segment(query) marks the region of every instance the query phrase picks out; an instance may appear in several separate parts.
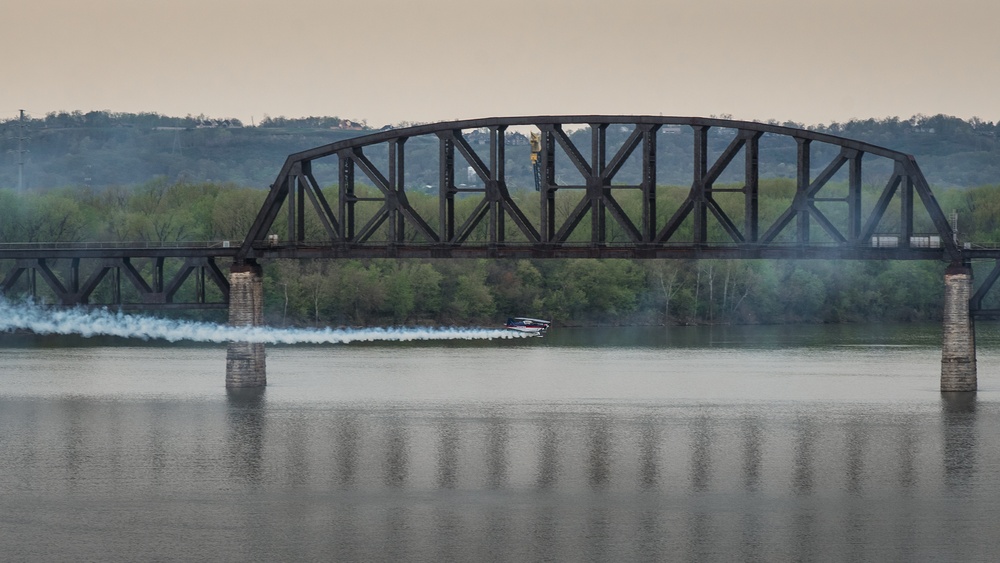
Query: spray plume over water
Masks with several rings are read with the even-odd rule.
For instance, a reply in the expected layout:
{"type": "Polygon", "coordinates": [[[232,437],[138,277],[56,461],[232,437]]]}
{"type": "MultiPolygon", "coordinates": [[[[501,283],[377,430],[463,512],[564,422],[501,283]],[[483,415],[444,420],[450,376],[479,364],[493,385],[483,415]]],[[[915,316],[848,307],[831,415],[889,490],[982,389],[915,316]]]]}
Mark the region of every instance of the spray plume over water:
{"type": "Polygon", "coordinates": [[[176,320],[137,315],[127,315],[106,310],[66,309],[47,309],[31,304],[15,304],[0,298],[0,331],[26,330],[42,335],[112,336],[147,340],[154,339],[214,343],[243,342],[273,344],[340,344],[354,342],[439,340],[482,340],[522,338],[531,335],[500,329],[468,328],[410,328],[312,329],[277,328],[263,326],[253,327],[236,327],[203,322],[176,320]]]}

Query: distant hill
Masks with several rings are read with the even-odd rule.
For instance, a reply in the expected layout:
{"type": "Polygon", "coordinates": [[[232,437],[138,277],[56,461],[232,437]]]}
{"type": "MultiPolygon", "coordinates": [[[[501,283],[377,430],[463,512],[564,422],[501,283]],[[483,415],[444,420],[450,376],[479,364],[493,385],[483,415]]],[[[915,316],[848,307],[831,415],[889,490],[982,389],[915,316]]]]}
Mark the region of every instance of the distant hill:
{"type": "MultiPolygon", "coordinates": [[[[159,177],[171,181],[214,181],[266,189],[273,180],[288,154],[376,131],[369,125],[328,116],[295,119],[267,117],[251,127],[235,119],[210,119],[203,116],[171,117],[152,113],[134,114],[97,111],[53,113],[24,120],[23,125],[15,118],[0,122],[0,188],[15,188],[18,180],[18,138],[23,136],[25,184],[29,188],[80,186],[138,185],[159,177]]],[[[931,184],[939,188],[1000,185],[1000,127],[990,122],[939,116],[858,120],[806,128],[860,140],[914,154],[931,184]]],[[[691,133],[685,128],[661,129],[658,181],[664,184],[685,184],[691,179],[691,133]]],[[[438,173],[437,146],[433,139],[415,139],[407,144],[407,184],[413,186],[435,185],[438,173]]],[[[507,162],[508,182],[513,189],[529,189],[533,185],[527,144],[515,135],[508,139],[507,162]]],[[[794,145],[773,147],[762,176],[793,176],[795,169],[794,145]]],[[[322,184],[336,184],[335,165],[319,166],[315,170],[322,184]]],[[[636,162],[622,169],[616,180],[627,182],[638,179],[640,171],[636,162]]],[[[729,141],[722,134],[711,138],[710,150],[718,151],[729,141]]],[[[624,139],[629,130],[607,132],[610,146],[624,139]]],[[[586,130],[575,132],[583,146],[587,146],[586,130]]],[[[386,158],[375,150],[370,157],[377,164],[386,158]]],[[[473,132],[469,141],[475,146],[482,142],[473,132]]],[[[813,165],[822,167],[826,164],[818,154],[813,165]]],[[[735,176],[722,181],[739,181],[735,176]]],[[[804,127],[795,123],[781,125],[804,127]]]]}
{"type": "Polygon", "coordinates": [[[856,120],[845,123],[810,128],[819,131],[850,138],[854,138],[914,155],[928,180],[934,187],[973,187],[987,185],[1000,185],[1000,123],[987,122],[974,118],[968,121],[943,115],[927,116],[918,115],[906,120],[896,118],[856,120]]]}

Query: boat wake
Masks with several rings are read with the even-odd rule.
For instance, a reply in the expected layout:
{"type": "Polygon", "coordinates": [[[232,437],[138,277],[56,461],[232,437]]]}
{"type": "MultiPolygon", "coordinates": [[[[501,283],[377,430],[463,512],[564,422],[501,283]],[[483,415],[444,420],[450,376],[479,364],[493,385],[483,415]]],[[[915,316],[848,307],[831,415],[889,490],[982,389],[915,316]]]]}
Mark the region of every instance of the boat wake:
{"type": "Polygon", "coordinates": [[[352,342],[515,339],[532,335],[499,329],[438,327],[434,328],[409,327],[385,328],[337,329],[330,328],[316,329],[279,328],[265,326],[239,327],[202,322],[166,319],[140,315],[128,315],[103,309],[49,309],[33,304],[15,304],[0,298],[0,332],[26,330],[41,335],[77,335],[85,337],[110,336],[147,340],[186,341],[210,343],[244,342],[274,344],[343,344],[352,342]]]}

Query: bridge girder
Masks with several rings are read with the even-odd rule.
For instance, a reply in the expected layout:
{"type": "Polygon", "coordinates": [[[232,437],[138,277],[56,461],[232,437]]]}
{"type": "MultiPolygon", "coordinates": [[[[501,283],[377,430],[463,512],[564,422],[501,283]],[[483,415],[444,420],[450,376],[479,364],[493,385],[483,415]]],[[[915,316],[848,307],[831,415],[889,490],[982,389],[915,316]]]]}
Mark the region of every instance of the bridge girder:
{"type": "Polygon", "coordinates": [[[372,257],[388,255],[437,255],[530,256],[627,254],[636,257],[686,257],[733,253],[751,256],[825,255],[865,260],[874,255],[903,259],[934,257],[946,261],[962,259],[950,227],[913,156],[856,140],[770,124],[708,118],[591,115],[496,118],[439,123],[384,131],[289,155],[236,257],[237,261],[278,256],[315,256],[372,257]],[[672,208],[658,193],[658,137],[668,128],[689,127],[693,139],[690,187],[684,199],[672,208]],[[762,143],[776,138],[796,143],[795,187],[783,211],[760,210],[762,143]],[[536,205],[512,194],[507,181],[507,130],[533,128],[541,135],[539,194],[536,205]],[[406,174],[406,149],[419,141],[438,143],[437,206],[412,204],[406,174]],[[865,202],[863,186],[882,182],[863,177],[865,157],[888,162],[884,186],[873,201],[865,202]],[[337,190],[325,190],[313,171],[326,161],[337,174],[337,190]],[[722,177],[742,153],[741,183],[718,186],[722,177]],[[466,137],[473,132],[486,132],[488,155],[482,155],[466,137]],[[617,176],[628,165],[641,170],[638,182],[620,183],[617,176]],[[456,182],[456,167],[463,160],[475,185],[456,182]],[[833,155],[821,168],[813,169],[817,144],[833,155]],[[709,141],[711,131],[724,131],[729,141],[721,150],[709,141]],[[579,130],[571,134],[572,126],[590,130],[589,150],[583,150],[579,130]],[[609,143],[611,128],[627,130],[624,140],[609,143]],[[358,180],[359,175],[371,185],[367,189],[358,180]],[[284,226],[278,223],[284,206],[284,226]],[[455,211],[464,204],[464,217],[455,211]],[[845,181],[831,182],[846,173],[845,181]]]}
{"type": "Polygon", "coordinates": [[[0,294],[7,296],[21,295],[32,300],[61,306],[84,305],[101,305],[124,309],[136,308],[143,309],[223,309],[228,307],[229,283],[226,275],[218,265],[214,256],[192,256],[180,257],[158,256],[79,256],[73,257],[53,256],[44,249],[38,249],[34,257],[15,259],[0,281],[0,294]]]}

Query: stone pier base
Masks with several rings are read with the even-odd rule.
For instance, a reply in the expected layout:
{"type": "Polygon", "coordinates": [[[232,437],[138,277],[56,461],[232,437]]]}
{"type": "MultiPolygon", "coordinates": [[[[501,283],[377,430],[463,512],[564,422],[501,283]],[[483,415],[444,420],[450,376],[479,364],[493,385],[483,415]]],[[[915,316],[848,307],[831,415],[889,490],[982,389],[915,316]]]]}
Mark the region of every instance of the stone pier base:
{"type": "Polygon", "coordinates": [[[977,388],[977,369],[974,325],[969,309],[969,302],[972,292],[973,277],[971,267],[953,264],[946,270],[945,285],[942,351],[941,392],[975,392],[977,388]]]}
{"type": "MultiPolygon", "coordinates": [[[[229,278],[230,284],[229,309],[229,325],[234,326],[258,326],[263,324],[263,303],[262,270],[256,263],[233,265],[229,278]]],[[[226,367],[226,388],[262,387],[266,385],[265,349],[263,343],[233,342],[228,343],[226,367]]]]}
{"type": "Polygon", "coordinates": [[[264,344],[258,343],[236,342],[230,342],[227,349],[226,372],[226,388],[262,387],[266,385],[266,372],[264,344]]]}

